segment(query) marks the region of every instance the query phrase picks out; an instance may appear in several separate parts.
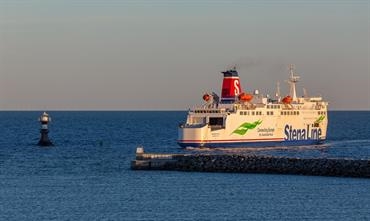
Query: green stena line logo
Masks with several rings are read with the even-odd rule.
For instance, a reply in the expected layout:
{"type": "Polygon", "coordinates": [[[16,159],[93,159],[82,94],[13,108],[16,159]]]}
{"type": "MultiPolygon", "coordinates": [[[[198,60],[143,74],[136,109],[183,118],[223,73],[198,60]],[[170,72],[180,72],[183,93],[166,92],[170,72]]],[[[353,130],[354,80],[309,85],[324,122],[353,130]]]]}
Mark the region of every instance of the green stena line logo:
{"type": "Polygon", "coordinates": [[[257,120],[259,121],[256,121],[252,123],[250,123],[246,122],[240,125],[237,129],[232,132],[232,134],[245,135],[249,129],[250,130],[251,130],[255,128],[262,123],[262,120],[257,120]]]}
{"type": "Polygon", "coordinates": [[[325,116],[323,115],[319,117],[314,123],[321,123],[325,118],[325,116]]]}

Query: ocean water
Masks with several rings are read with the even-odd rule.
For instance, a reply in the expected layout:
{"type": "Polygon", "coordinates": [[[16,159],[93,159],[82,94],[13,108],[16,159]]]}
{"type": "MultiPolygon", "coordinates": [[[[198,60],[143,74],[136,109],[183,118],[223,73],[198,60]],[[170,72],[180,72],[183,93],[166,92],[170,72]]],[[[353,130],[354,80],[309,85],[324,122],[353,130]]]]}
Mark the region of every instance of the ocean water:
{"type": "MultiPolygon", "coordinates": [[[[47,149],[34,145],[38,142],[40,125],[37,120],[42,112],[2,112],[0,115],[0,220],[303,220],[370,220],[370,179],[358,178],[328,177],[290,175],[181,172],[157,171],[130,171],[130,161],[134,159],[136,147],[140,145],[144,146],[146,152],[196,152],[200,150],[180,149],[176,144],[178,122],[185,120],[186,112],[130,112],[49,112],[52,118],[49,136],[56,145],[47,149]]],[[[267,149],[253,149],[233,150],[269,155],[307,157],[326,157],[364,159],[370,159],[370,112],[357,112],[331,111],[329,115],[328,141],[323,145],[310,147],[267,149]]]]}

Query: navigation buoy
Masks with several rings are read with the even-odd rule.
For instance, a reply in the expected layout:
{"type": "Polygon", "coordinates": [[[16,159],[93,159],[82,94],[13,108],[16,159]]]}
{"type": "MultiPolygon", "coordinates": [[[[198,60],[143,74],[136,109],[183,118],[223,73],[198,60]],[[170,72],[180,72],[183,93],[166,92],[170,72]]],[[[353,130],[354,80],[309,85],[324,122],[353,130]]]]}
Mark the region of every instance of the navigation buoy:
{"type": "Polygon", "coordinates": [[[40,146],[52,146],[53,144],[49,139],[48,135],[49,131],[48,128],[48,124],[51,120],[50,116],[45,112],[40,116],[39,121],[41,123],[41,127],[40,132],[41,136],[39,141],[38,144],[40,146]]]}

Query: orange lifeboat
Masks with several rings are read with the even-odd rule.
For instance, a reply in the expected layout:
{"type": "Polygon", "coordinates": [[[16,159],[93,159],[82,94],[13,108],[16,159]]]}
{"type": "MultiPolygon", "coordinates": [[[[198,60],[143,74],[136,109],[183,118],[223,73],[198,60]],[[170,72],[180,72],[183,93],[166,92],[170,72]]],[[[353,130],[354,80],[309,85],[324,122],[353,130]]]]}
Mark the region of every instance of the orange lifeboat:
{"type": "Polygon", "coordinates": [[[252,100],[253,99],[253,95],[246,93],[242,92],[244,93],[239,94],[238,97],[240,101],[248,102],[252,100]]]}
{"type": "Polygon", "coordinates": [[[283,103],[286,104],[290,104],[292,101],[293,100],[291,96],[287,95],[289,96],[284,97],[282,100],[283,103]]]}
{"type": "Polygon", "coordinates": [[[210,100],[211,96],[208,94],[204,94],[203,96],[203,100],[207,102],[210,100]]]}

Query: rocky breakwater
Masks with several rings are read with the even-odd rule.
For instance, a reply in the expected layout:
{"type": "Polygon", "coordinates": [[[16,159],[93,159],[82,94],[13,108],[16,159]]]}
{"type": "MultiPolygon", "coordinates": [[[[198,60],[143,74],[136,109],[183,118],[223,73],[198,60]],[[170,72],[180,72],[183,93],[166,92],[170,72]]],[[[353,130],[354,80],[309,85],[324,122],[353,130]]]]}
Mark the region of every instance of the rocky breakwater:
{"type": "Polygon", "coordinates": [[[187,171],[221,172],[259,173],[295,174],[308,175],[333,176],[364,177],[370,178],[370,160],[340,159],[334,159],[318,158],[310,159],[298,158],[252,155],[238,155],[234,154],[220,155],[208,155],[201,154],[197,155],[191,155],[180,157],[174,165],[176,170],[187,171]]]}
{"type": "Polygon", "coordinates": [[[370,159],[347,159],[315,158],[308,159],[304,158],[282,157],[245,154],[157,154],[145,153],[141,147],[136,155],[136,160],[132,161],[131,168],[137,170],[169,170],[186,171],[209,172],[227,172],[250,173],[263,173],[286,174],[314,175],[323,176],[365,177],[370,179],[370,159]]]}

